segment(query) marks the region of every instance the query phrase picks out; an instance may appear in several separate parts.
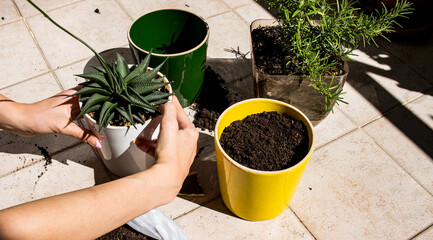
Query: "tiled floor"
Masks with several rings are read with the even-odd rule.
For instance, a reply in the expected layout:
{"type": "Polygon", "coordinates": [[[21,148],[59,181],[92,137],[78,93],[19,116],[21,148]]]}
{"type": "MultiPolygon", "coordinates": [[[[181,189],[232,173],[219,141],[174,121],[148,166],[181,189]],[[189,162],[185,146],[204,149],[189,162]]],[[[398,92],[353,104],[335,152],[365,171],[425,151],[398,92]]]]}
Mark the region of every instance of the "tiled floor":
{"type": "MultiPolygon", "coordinates": [[[[341,105],[314,129],[317,135],[316,149],[290,207],[280,216],[272,220],[260,222],[250,222],[237,218],[224,206],[219,193],[212,135],[204,132],[200,134],[200,144],[203,150],[193,166],[205,191],[205,197],[179,197],[161,209],[182,227],[189,239],[433,239],[433,43],[433,32],[422,36],[392,39],[392,43],[379,39],[380,48],[370,46],[356,50],[345,87],[347,105],[341,105]]],[[[126,32],[133,19],[153,9],[171,7],[188,9],[204,17],[209,24],[211,33],[208,51],[208,64],[226,80],[231,89],[239,88],[239,81],[252,83],[250,61],[238,59],[224,49],[237,48],[244,53],[250,52],[249,25],[254,19],[273,17],[254,0],[152,0],[34,0],[64,26],[108,56],[116,50],[125,55],[129,54],[126,32]],[[100,14],[93,12],[98,7],[100,14]]],[[[91,65],[93,53],[50,24],[24,0],[0,0],[0,93],[20,102],[34,102],[76,85],[81,80],[73,76],[91,65]]],[[[36,199],[109,181],[114,178],[104,167],[91,148],[68,136],[54,135],[26,138],[0,131],[0,209],[36,199]],[[53,163],[45,167],[42,147],[53,157],[53,163]]]]}

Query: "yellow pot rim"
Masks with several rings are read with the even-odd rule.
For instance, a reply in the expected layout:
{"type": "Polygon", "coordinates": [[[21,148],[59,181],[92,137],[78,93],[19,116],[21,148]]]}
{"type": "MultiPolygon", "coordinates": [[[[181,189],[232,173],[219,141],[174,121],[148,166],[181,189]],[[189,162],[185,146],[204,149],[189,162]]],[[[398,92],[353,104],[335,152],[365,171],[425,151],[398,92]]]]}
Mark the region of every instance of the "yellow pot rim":
{"type": "Polygon", "coordinates": [[[315,137],[313,125],[303,112],[302,112],[297,108],[291,105],[281,101],[272,99],[264,98],[254,98],[248,99],[234,104],[225,110],[219,117],[215,126],[214,134],[215,140],[218,146],[225,158],[229,160],[232,164],[239,168],[243,170],[254,174],[265,175],[272,175],[283,174],[287,172],[291,171],[309,159],[309,156],[311,156],[314,150],[315,144],[315,137]],[[311,145],[308,152],[304,158],[295,165],[285,169],[277,171],[265,171],[253,169],[242,165],[230,157],[225,151],[220,144],[219,140],[218,127],[221,120],[224,115],[231,109],[246,102],[250,102],[253,101],[263,101],[272,102],[283,105],[296,112],[300,114],[303,119],[301,119],[308,129],[311,129],[312,134],[311,135],[312,139],[311,140],[311,145]]]}

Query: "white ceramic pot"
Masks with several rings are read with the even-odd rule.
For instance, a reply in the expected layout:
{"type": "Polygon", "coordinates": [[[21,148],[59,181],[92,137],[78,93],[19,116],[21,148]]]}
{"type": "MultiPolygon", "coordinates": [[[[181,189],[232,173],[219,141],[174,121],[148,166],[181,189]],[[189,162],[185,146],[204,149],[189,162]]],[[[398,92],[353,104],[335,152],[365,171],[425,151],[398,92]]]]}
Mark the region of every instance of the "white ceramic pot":
{"type": "MultiPolygon", "coordinates": [[[[102,128],[100,132],[98,131],[99,127],[94,119],[87,114],[84,114],[84,125],[99,137],[102,147],[101,149],[96,149],[105,166],[114,174],[120,177],[127,176],[147,169],[153,165],[155,161],[153,157],[145,153],[138,148],[135,143],[135,140],[146,127],[151,131],[155,130],[151,136],[152,140],[156,139],[159,133],[159,124],[155,118],[156,123],[152,122],[151,127],[149,124],[151,120],[147,120],[144,124],[136,124],[136,129],[132,126],[112,126],[110,125],[105,128],[102,128]]],[[[170,83],[168,86],[170,94],[173,92],[170,83]]],[[[164,78],[164,82],[168,82],[168,78],[164,78]]]]}

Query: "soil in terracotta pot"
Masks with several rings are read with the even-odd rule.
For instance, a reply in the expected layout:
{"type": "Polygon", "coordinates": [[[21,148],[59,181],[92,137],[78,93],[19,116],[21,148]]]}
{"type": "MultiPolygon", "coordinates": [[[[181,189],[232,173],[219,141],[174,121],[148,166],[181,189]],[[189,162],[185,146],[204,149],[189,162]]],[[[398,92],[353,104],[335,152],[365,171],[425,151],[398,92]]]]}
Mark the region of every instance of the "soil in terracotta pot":
{"type": "Polygon", "coordinates": [[[242,120],[236,121],[225,128],[220,138],[220,143],[225,152],[234,160],[247,167],[258,170],[267,171],[276,171],[288,168],[296,164],[304,158],[308,152],[308,145],[309,141],[307,129],[302,121],[295,120],[287,116],[279,114],[276,112],[262,112],[264,113],[254,114],[248,116],[242,120]]]}
{"type": "MultiPolygon", "coordinates": [[[[306,72],[303,72],[297,68],[297,63],[293,58],[293,56],[288,48],[286,47],[285,40],[282,33],[283,29],[279,26],[261,26],[261,27],[254,29],[251,34],[252,38],[252,46],[254,54],[254,59],[257,70],[260,72],[272,75],[310,75],[306,72]]],[[[342,60],[337,60],[338,63],[332,75],[340,75],[344,73],[343,69],[344,63],[342,60]]]]}
{"type": "Polygon", "coordinates": [[[141,240],[145,239],[149,240],[153,240],[153,238],[147,237],[144,235],[136,231],[127,225],[124,225],[120,227],[96,239],[99,240],[136,240],[140,239],[141,240]]]}

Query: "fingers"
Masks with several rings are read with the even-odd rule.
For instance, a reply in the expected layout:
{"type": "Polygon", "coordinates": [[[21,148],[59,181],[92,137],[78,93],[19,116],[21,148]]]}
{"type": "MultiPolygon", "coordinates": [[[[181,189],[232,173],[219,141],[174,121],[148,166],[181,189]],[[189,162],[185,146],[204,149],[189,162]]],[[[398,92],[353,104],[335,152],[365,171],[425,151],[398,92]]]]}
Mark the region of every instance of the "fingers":
{"type": "Polygon", "coordinates": [[[161,122],[160,129],[160,133],[158,139],[159,144],[163,146],[167,146],[175,143],[179,129],[177,119],[177,115],[175,106],[171,103],[166,103],[163,107],[163,116],[161,122]]]}
{"type": "Polygon", "coordinates": [[[60,133],[71,136],[83,141],[92,146],[99,149],[102,147],[100,142],[98,138],[89,130],[85,128],[79,126],[72,122],[73,123],[68,124],[65,128],[60,131],[60,133]]]}
{"type": "Polygon", "coordinates": [[[190,128],[195,128],[191,121],[186,114],[179,102],[176,96],[173,96],[172,98],[172,102],[174,105],[176,109],[178,124],[179,122],[179,126],[181,129],[190,128]]]}
{"type": "Polygon", "coordinates": [[[155,148],[156,146],[154,142],[150,142],[145,140],[141,138],[138,138],[135,143],[139,149],[154,157],[155,157],[155,148]]]}
{"type": "Polygon", "coordinates": [[[154,135],[156,130],[157,130],[161,123],[162,119],[162,115],[160,115],[153,118],[152,119],[143,130],[138,137],[138,139],[142,139],[144,141],[150,142],[154,140],[155,138],[155,136],[154,135]]]}

